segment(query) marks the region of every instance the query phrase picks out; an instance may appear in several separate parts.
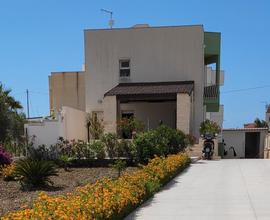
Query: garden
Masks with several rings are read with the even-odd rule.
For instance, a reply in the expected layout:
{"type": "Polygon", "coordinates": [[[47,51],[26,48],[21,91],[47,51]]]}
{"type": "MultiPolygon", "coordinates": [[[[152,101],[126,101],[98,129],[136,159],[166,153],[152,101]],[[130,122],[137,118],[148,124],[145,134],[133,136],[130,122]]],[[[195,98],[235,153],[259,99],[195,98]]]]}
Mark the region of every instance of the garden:
{"type": "Polygon", "coordinates": [[[9,93],[0,93],[0,99],[3,103],[0,116],[0,120],[6,120],[6,127],[2,129],[0,140],[0,194],[1,198],[0,211],[1,219],[121,219],[153,195],[165,184],[189,165],[190,161],[188,157],[184,152],[186,147],[194,143],[194,138],[178,130],[170,128],[165,125],[161,125],[156,129],[145,131],[143,123],[134,118],[120,120],[117,124],[118,130],[116,134],[110,133],[105,134],[102,123],[94,116],[88,116],[86,121],[89,137],[87,142],[80,140],[67,141],[60,137],[57,143],[51,146],[34,146],[31,140],[26,140],[20,131],[23,121],[23,115],[18,115],[17,110],[20,106],[16,101],[8,98],[9,93]],[[22,117],[17,121],[13,118],[18,116],[22,117]],[[16,133],[13,132],[16,126],[16,133]]]}
{"type": "MultiPolygon", "coordinates": [[[[124,139],[115,134],[103,134],[97,139],[89,142],[79,141],[68,141],[61,138],[56,144],[48,148],[44,146],[34,147],[30,145],[26,151],[26,155],[22,158],[12,161],[12,156],[2,146],[0,151],[1,165],[1,214],[4,215],[3,219],[36,219],[39,215],[41,220],[51,217],[57,219],[61,216],[66,220],[70,215],[76,219],[86,217],[90,219],[120,219],[152,195],[164,184],[188,165],[189,159],[185,154],[181,154],[193,140],[180,131],[161,125],[157,129],[137,132],[131,139],[124,139]],[[63,217],[65,212],[67,217],[63,217]]],[[[134,135],[136,129],[131,128],[134,135]]]]}

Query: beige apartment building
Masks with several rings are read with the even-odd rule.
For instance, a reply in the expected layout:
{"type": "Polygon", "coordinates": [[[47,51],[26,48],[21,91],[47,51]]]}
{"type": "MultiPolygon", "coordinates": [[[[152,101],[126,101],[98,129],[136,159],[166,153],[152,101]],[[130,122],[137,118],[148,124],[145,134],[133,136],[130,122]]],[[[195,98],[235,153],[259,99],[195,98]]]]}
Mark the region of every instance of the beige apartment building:
{"type": "Polygon", "coordinates": [[[85,82],[86,112],[99,114],[103,117],[106,132],[116,132],[116,121],[123,117],[128,117],[132,115],[144,122],[147,128],[155,128],[160,122],[194,135],[198,137],[200,123],[206,118],[206,112],[219,112],[220,60],[220,33],[214,32],[205,32],[202,25],[178,26],[152,27],[139,25],[130,28],[108,29],[93,29],[85,30],[85,82]],[[207,66],[210,64],[215,66],[215,79],[207,86],[207,66]]]}
{"type": "MultiPolygon", "coordinates": [[[[51,132],[55,126],[54,137],[61,135],[65,138],[86,139],[85,113],[96,114],[104,122],[105,132],[117,132],[117,122],[120,118],[133,116],[144,122],[146,129],[154,129],[161,123],[199,137],[199,126],[204,119],[212,117],[223,122],[223,108],[220,108],[219,88],[223,83],[224,76],[220,72],[220,48],[221,34],[217,32],[205,32],[202,25],[173,26],[151,27],[147,25],[136,25],[129,28],[101,29],[89,29],[84,31],[85,67],[83,71],[73,72],[54,72],[49,76],[50,110],[58,117],[53,117],[54,124],[48,119],[44,120],[38,124],[27,125],[30,133],[48,136],[46,131],[47,127],[51,132]],[[71,132],[70,127],[76,130],[71,132]]],[[[40,137],[39,140],[45,140],[49,138],[40,137]]]]}

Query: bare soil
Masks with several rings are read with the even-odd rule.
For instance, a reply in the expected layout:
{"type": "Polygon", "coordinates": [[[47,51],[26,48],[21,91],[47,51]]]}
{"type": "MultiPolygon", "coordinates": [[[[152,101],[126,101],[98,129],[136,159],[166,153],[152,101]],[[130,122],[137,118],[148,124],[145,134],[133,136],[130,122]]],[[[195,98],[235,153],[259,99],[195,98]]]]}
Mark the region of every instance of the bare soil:
{"type": "MultiPolygon", "coordinates": [[[[44,188],[31,191],[23,191],[20,186],[19,182],[15,181],[4,181],[0,176],[0,217],[10,211],[13,211],[19,209],[23,206],[27,205],[31,205],[32,201],[36,198],[41,191],[46,191],[47,194],[51,195],[64,194],[73,191],[76,187],[84,185],[88,183],[93,183],[99,179],[103,177],[110,177],[114,178],[117,177],[117,172],[111,168],[70,168],[70,171],[64,171],[64,169],[58,169],[58,176],[51,177],[51,179],[54,183],[53,187],[44,188]]],[[[125,171],[130,172],[136,169],[130,167],[125,171]]]]}

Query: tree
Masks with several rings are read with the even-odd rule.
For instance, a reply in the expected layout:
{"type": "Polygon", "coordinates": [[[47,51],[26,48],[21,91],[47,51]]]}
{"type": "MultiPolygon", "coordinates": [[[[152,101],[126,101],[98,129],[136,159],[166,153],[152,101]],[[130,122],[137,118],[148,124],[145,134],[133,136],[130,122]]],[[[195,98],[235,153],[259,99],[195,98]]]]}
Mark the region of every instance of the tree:
{"type": "Polygon", "coordinates": [[[255,127],[258,128],[268,128],[268,123],[266,121],[262,120],[261,120],[258,118],[257,117],[254,121],[255,127]]]}
{"type": "Polygon", "coordinates": [[[4,143],[6,141],[11,139],[16,141],[22,134],[23,132],[23,125],[25,121],[25,115],[22,113],[18,113],[17,110],[22,108],[21,104],[17,101],[10,95],[11,91],[10,89],[5,89],[3,85],[0,82],[0,134],[0,143],[4,143]]]}

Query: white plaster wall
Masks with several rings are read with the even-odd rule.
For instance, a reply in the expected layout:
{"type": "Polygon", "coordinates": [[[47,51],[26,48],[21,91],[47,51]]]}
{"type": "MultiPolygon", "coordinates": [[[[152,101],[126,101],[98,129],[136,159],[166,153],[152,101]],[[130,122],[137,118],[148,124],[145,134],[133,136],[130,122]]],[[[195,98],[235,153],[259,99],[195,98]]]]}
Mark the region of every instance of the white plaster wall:
{"type": "Polygon", "coordinates": [[[227,156],[224,156],[224,158],[243,158],[245,157],[245,132],[239,131],[223,131],[222,134],[224,141],[226,144],[225,150],[229,151],[228,152],[227,156]],[[237,157],[234,157],[233,155],[233,151],[228,149],[232,146],[233,146],[237,154],[237,157]]]}
{"type": "Polygon", "coordinates": [[[176,110],[176,102],[171,101],[169,102],[164,102],[156,103],[144,102],[128,103],[124,103],[120,104],[120,107],[121,111],[133,111],[135,116],[135,117],[144,122],[145,126],[145,129],[152,129],[156,128],[159,124],[160,120],[162,120],[163,124],[167,125],[173,128],[175,128],[176,122],[176,116],[175,118],[176,110]]]}
{"type": "MultiPolygon", "coordinates": [[[[252,131],[245,131],[229,130],[225,130],[222,132],[222,136],[226,144],[226,150],[228,150],[230,146],[233,146],[235,148],[237,155],[237,157],[233,157],[232,151],[228,151],[228,155],[225,157],[223,158],[244,158],[245,156],[245,133],[250,132],[252,131]]],[[[260,145],[259,149],[260,153],[260,157],[263,158],[264,156],[265,140],[267,133],[267,131],[254,131],[256,132],[260,132],[260,145]]]]}
{"type": "Polygon", "coordinates": [[[33,141],[34,146],[36,147],[40,145],[44,145],[48,146],[52,145],[56,143],[58,138],[62,135],[61,132],[61,122],[56,120],[52,120],[54,121],[45,121],[41,123],[26,124],[25,127],[25,129],[27,129],[28,136],[30,141],[34,140],[33,141]],[[33,140],[32,138],[35,136],[35,137],[33,140]]]}
{"type": "Polygon", "coordinates": [[[265,137],[265,139],[264,144],[265,142],[264,151],[264,158],[269,159],[270,159],[270,134],[267,134],[265,137]]]}
{"type": "Polygon", "coordinates": [[[130,82],[150,82],[195,80],[194,99],[194,119],[193,134],[199,136],[199,126],[203,118],[203,91],[205,79],[204,62],[204,50],[203,46],[204,34],[202,25],[196,26],[165,27],[147,28],[135,28],[104,30],[85,30],[85,53],[86,75],[85,81],[86,83],[86,112],[103,110],[103,107],[99,100],[103,100],[104,94],[119,83],[119,59],[129,58],[131,62],[131,73],[130,82]]]}
{"type": "Polygon", "coordinates": [[[261,131],[260,136],[260,158],[264,158],[264,147],[265,149],[266,140],[265,140],[268,135],[268,131],[261,131]]]}
{"type": "Polygon", "coordinates": [[[27,128],[28,136],[31,142],[32,137],[35,136],[34,142],[34,146],[43,145],[49,146],[55,144],[60,136],[65,139],[72,140],[72,139],[79,140],[87,140],[87,130],[85,124],[86,113],[82,111],[72,108],[63,106],[61,113],[57,114],[57,120],[51,120],[45,119],[39,123],[35,122],[31,122],[27,124],[25,124],[25,128],[27,128]]]}

